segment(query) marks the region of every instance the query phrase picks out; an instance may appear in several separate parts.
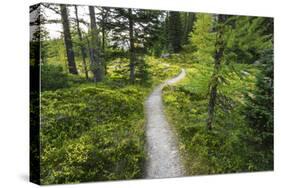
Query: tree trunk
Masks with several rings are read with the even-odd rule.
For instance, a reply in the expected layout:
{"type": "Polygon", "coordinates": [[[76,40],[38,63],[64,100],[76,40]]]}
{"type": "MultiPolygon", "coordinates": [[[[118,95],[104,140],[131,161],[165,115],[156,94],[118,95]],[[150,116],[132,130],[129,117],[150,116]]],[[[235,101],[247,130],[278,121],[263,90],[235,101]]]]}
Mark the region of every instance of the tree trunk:
{"type": "Polygon", "coordinates": [[[130,80],[133,84],[135,80],[135,59],[136,59],[135,55],[134,38],[134,33],[133,26],[134,24],[132,14],[132,9],[127,10],[129,11],[129,33],[130,49],[130,80]]]}
{"type": "Polygon", "coordinates": [[[93,60],[92,56],[93,58],[92,51],[92,50],[89,38],[88,37],[88,36],[85,37],[87,42],[87,48],[89,53],[89,57],[90,61],[89,59],[90,63],[91,68],[92,66],[92,58],[93,60]]]}
{"type": "Polygon", "coordinates": [[[213,125],[214,114],[216,103],[217,96],[218,78],[221,66],[224,49],[224,41],[223,37],[224,31],[224,27],[223,25],[226,19],[226,16],[224,15],[220,15],[219,14],[217,23],[218,23],[217,29],[216,40],[215,49],[216,49],[214,57],[214,69],[211,80],[210,85],[210,95],[208,107],[207,130],[211,130],[213,125]]]}
{"type": "MultiPolygon", "coordinates": [[[[106,40],[105,41],[106,37],[105,22],[106,22],[105,19],[106,21],[106,16],[104,10],[105,9],[102,9],[103,13],[102,11],[102,53],[104,57],[105,53],[105,42],[106,40]]],[[[104,73],[106,76],[107,72],[107,67],[105,61],[104,63],[104,73]]]]}
{"type": "Polygon", "coordinates": [[[88,73],[86,61],[86,50],[83,44],[83,40],[82,35],[80,28],[78,14],[77,6],[75,4],[74,8],[75,6],[75,11],[76,21],[77,31],[80,42],[80,46],[82,58],[83,66],[86,78],[86,79],[90,78],[88,76],[88,73]]]}
{"type": "Polygon", "coordinates": [[[74,55],[73,47],[72,42],[70,31],[68,16],[67,8],[66,5],[60,5],[61,13],[62,23],[63,25],[64,39],[67,55],[68,64],[69,72],[72,74],[78,74],[78,72],[76,66],[74,55]]]}
{"type": "Polygon", "coordinates": [[[103,70],[103,66],[101,60],[100,44],[99,39],[96,21],[95,13],[95,9],[93,6],[89,6],[90,19],[91,37],[91,49],[90,47],[91,52],[90,56],[91,62],[91,69],[94,75],[94,80],[95,82],[99,82],[103,80],[104,75],[103,70]]]}

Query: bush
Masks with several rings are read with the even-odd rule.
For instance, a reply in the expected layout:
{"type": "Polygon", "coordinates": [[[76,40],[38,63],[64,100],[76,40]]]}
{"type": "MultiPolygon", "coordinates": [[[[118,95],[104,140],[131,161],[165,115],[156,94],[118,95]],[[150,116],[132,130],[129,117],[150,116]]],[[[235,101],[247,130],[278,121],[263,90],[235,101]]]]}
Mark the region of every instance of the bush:
{"type": "MultiPolygon", "coordinates": [[[[179,66],[172,63],[168,60],[157,58],[151,56],[147,56],[143,57],[139,56],[137,59],[136,67],[135,68],[136,84],[142,85],[147,87],[151,87],[152,85],[159,84],[167,79],[177,75],[180,71],[179,66]]],[[[129,60],[126,58],[118,58],[108,64],[108,84],[115,84],[122,87],[129,84],[129,60]]]]}
{"type": "Polygon", "coordinates": [[[85,84],[75,88],[69,88],[43,92],[41,102],[42,102],[41,131],[41,184],[67,183],[109,180],[141,178],[143,171],[143,164],[145,156],[144,149],[144,126],[143,101],[145,91],[135,86],[128,86],[124,88],[112,90],[103,85],[99,86],[92,86],[92,84],[85,84]]]}
{"type": "Polygon", "coordinates": [[[174,63],[170,63],[170,61],[166,59],[165,60],[163,59],[156,58],[149,56],[145,57],[145,59],[147,63],[147,67],[148,65],[149,69],[148,73],[149,77],[153,83],[151,84],[158,84],[161,82],[165,81],[165,80],[175,76],[180,73],[180,67],[174,63]]]}
{"type": "Polygon", "coordinates": [[[51,90],[56,90],[56,89],[68,87],[68,78],[67,74],[63,71],[63,67],[59,65],[49,64],[42,64],[41,67],[41,87],[42,91],[51,90]]]}

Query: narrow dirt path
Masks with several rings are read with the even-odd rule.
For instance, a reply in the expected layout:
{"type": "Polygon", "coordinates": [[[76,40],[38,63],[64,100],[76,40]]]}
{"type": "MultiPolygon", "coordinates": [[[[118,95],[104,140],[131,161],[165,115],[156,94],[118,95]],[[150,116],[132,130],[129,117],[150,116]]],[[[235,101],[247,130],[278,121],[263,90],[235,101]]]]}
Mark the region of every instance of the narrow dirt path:
{"type": "Polygon", "coordinates": [[[157,86],[147,99],[145,104],[145,108],[147,117],[146,133],[148,154],[148,160],[146,164],[146,178],[155,178],[176,177],[183,176],[184,174],[183,166],[181,162],[177,146],[176,140],[171,129],[169,124],[166,119],[163,111],[162,96],[162,90],[164,86],[168,84],[172,84],[177,82],[184,78],[186,74],[184,68],[179,75],[157,86]]]}

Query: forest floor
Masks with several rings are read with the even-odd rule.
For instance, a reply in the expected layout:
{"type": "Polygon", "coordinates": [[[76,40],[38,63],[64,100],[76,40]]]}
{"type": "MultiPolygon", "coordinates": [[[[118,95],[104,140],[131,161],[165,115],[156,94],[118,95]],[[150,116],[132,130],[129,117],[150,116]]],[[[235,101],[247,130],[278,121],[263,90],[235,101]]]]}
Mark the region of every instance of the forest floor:
{"type": "Polygon", "coordinates": [[[156,87],[147,99],[145,103],[145,107],[147,118],[146,133],[147,141],[148,159],[146,165],[146,178],[156,178],[175,177],[184,176],[184,167],[181,161],[179,151],[177,147],[177,141],[169,124],[165,117],[163,109],[162,96],[162,89],[167,85],[175,83],[183,79],[186,74],[184,69],[182,69],[180,74],[172,79],[168,80],[161,84],[156,87]]]}

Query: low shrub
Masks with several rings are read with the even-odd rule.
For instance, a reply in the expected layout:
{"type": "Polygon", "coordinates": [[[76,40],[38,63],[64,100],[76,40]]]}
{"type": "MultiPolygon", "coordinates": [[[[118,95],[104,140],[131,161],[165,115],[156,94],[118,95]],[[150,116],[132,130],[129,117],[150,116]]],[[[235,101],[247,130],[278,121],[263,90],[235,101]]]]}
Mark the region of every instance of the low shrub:
{"type": "Polygon", "coordinates": [[[84,84],[77,88],[70,88],[43,92],[41,100],[41,133],[41,180],[42,184],[66,183],[107,180],[127,179],[140,178],[143,173],[143,162],[145,157],[144,148],[144,121],[143,106],[142,102],[144,98],[145,91],[135,86],[129,86],[125,88],[112,90],[103,86],[100,87],[89,84],[84,84]]]}
{"type": "Polygon", "coordinates": [[[41,87],[42,91],[49,90],[53,90],[61,88],[64,88],[69,86],[68,82],[68,78],[67,74],[63,71],[63,67],[59,65],[51,64],[42,64],[41,67],[41,87]]]}

